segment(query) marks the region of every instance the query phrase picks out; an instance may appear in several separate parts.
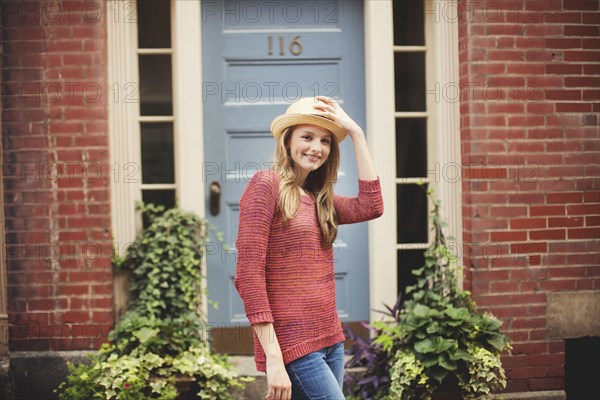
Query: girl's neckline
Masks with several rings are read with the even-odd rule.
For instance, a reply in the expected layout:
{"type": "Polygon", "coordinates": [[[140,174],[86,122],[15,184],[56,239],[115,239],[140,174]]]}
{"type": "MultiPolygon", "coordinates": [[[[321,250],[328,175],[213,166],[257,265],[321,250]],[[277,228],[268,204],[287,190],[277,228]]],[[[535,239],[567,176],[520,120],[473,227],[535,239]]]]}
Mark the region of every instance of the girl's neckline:
{"type": "Polygon", "coordinates": [[[303,200],[311,202],[314,200],[312,195],[306,192],[303,194],[301,194],[301,200],[303,200]]]}

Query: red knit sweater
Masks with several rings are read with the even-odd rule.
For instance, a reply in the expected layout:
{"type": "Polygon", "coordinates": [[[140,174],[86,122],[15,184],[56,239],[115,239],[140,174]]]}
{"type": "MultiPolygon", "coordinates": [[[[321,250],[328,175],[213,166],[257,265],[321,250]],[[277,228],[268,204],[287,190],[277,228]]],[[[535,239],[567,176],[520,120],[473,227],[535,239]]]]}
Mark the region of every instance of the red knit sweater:
{"type": "MultiPolygon", "coordinates": [[[[234,284],[244,303],[245,311],[251,325],[266,322],[272,322],[279,342],[285,364],[310,353],[345,340],[344,334],[337,314],[333,256],[333,247],[322,247],[315,200],[311,195],[303,195],[296,213],[284,229],[282,225],[282,215],[278,205],[279,176],[273,170],[260,170],[252,177],[240,199],[239,228],[236,244],[237,254],[237,268],[234,284]]],[[[359,192],[357,197],[334,196],[334,203],[339,225],[371,220],[384,214],[379,178],[371,181],[358,180],[359,192]]],[[[255,362],[258,371],[266,372],[266,357],[256,333],[253,331],[255,362]]]]}

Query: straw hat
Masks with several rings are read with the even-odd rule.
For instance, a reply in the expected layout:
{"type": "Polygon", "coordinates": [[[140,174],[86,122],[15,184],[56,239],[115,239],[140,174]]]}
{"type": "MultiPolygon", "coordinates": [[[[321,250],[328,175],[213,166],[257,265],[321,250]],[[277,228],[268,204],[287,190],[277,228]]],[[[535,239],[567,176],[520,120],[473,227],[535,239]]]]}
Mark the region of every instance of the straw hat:
{"type": "Polygon", "coordinates": [[[315,110],[314,105],[321,101],[311,97],[306,97],[298,100],[294,103],[290,105],[284,114],[280,115],[273,120],[271,124],[271,132],[277,140],[285,130],[289,127],[300,124],[310,124],[319,126],[329,131],[335,136],[338,143],[342,142],[346,138],[347,134],[341,125],[325,117],[315,114],[321,110],[315,110]]]}

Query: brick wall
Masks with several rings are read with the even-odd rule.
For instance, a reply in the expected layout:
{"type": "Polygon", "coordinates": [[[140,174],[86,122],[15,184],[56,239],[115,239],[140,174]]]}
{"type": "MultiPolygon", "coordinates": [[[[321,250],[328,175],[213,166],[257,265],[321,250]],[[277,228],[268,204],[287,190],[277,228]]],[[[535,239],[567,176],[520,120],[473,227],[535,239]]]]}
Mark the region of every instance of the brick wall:
{"type": "Polygon", "coordinates": [[[597,1],[553,0],[518,1],[504,0],[471,2],[459,1],[460,71],[461,86],[475,90],[463,90],[461,109],[462,161],[464,165],[463,198],[466,286],[471,289],[478,304],[503,319],[505,330],[513,338],[513,356],[503,358],[509,380],[508,391],[550,390],[564,388],[564,341],[548,341],[546,314],[548,293],[600,289],[599,267],[600,207],[600,143],[599,139],[600,87],[599,14],[597,1]]]}
{"type": "Polygon", "coordinates": [[[10,336],[10,350],[57,350],[98,348],[113,324],[111,250],[108,166],[107,87],[106,16],[105,1],[2,1],[3,107],[4,183],[10,336]]]}

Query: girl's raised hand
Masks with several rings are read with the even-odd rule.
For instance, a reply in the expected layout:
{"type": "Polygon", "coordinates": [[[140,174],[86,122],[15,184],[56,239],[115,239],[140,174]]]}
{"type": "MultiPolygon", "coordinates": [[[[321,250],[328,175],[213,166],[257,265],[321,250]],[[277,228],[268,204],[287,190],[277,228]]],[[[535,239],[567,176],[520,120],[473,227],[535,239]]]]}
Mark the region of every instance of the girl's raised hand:
{"type": "Polygon", "coordinates": [[[355,139],[355,135],[365,135],[359,125],[344,111],[337,101],[326,96],[316,96],[315,98],[320,101],[313,105],[315,109],[322,111],[317,114],[332,120],[342,126],[348,135],[354,139],[355,139]]]}

